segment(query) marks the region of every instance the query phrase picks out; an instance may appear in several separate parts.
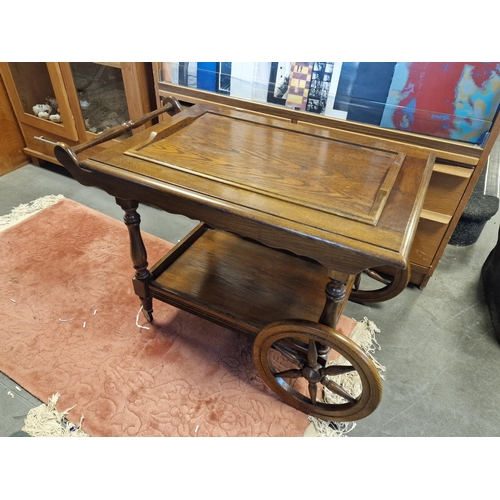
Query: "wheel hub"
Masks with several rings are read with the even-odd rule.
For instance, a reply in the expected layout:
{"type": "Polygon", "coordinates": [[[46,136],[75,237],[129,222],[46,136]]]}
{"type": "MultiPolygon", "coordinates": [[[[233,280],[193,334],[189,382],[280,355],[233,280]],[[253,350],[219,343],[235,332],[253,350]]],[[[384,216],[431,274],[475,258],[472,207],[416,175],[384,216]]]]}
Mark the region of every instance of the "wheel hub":
{"type": "Polygon", "coordinates": [[[318,383],[322,380],[323,376],[316,370],[308,366],[305,366],[301,371],[303,377],[310,383],[318,383]]]}

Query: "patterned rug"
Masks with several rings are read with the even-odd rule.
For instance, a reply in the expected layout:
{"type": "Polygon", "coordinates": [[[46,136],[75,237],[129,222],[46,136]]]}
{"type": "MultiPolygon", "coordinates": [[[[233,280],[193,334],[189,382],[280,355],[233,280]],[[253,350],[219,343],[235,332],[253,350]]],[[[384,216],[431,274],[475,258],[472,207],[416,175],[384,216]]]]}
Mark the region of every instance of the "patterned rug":
{"type": "MultiPolygon", "coordinates": [[[[39,399],[49,403],[31,415],[31,428],[54,418],[66,429],[65,435],[120,436],[274,436],[343,435],[345,429],[334,429],[282,403],[261,380],[254,367],[252,357],[252,339],[211,323],[158,301],[154,302],[155,322],[149,325],[139,313],[139,302],[132,289],[131,278],[133,271],[129,255],[128,232],[122,223],[63,197],[48,197],[48,209],[38,200],[17,212],[37,212],[17,224],[17,215],[0,218],[0,227],[8,222],[10,227],[0,233],[0,254],[3,264],[0,270],[0,370],[39,399]]],[[[366,320],[359,323],[343,316],[338,329],[344,334],[364,337],[367,350],[373,350],[376,327],[366,320]]],[[[155,263],[173,245],[144,233],[149,263],[155,263]]]]}

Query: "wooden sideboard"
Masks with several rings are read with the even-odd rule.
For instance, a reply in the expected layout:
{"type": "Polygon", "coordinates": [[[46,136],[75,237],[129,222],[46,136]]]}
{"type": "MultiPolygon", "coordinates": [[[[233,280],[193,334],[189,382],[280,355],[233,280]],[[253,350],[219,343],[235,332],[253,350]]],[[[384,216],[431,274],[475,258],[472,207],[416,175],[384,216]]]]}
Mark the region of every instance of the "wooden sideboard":
{"type": "MultiPolygon", "coordinates": [[[[0,63],[0,72],[25,142],[24,152],[36,164],[41,160],[58,163],[53,152],[55,144],[59,141],[63,141],[72,146],[86,142],[105,130],[128,120],[138,118],[156,107],[153,90],[153,83],[150,63],[115,63],[19,62],[9,63],[0,63]],[[36,116],[32,106],[46,104],[48,100],[55,103],[49,117],[36,116]],[[55,120],[56,115],[60,116],[60,120],[55,120]]],[[[110,146],[112,143],[105,146],[97,146],[97,150],[110,146]]]]}
{"type": "MultiPolygon", "coordinates": [[[[384,142],[404,143],[411,146],[415,155],[424,156],[435,154],[437,158],[410,255],[411,271],[410,281],[423,289],[433,274],[462,214],[481,173],[486,164],[491,150],[500,132],[500,121],[497,113],[486,140],[481,144],[474,144],[398,130],[393,130],[373,125],[345,120],[292,109],[285,107],[231,96],[172,83],[171,78],[164,63],[153,63],[155,87],[159,105],[163,97],[172,96],[187,106],[199,103],[213,103],[235,109],[242,109],[295,123],[308,123],[335,130],[340,139],[370,142],[377,138],[384,142]]],[[[380,270],[390,274],[392,270],[384,268],[380,270]]]]}

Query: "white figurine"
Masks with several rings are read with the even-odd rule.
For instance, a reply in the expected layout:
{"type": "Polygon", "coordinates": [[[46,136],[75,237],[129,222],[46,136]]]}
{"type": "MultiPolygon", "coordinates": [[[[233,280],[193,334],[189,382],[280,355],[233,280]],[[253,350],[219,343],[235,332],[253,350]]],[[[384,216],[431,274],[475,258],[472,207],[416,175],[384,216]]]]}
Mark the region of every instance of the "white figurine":
{"type": "Polygon", "coordinates": [[[40,117],[40,113],[47,113],[47,117],[48,117],[52,110],[51,106],[47,104],[37,104],[32,108],[35,115],[40,117]]]}

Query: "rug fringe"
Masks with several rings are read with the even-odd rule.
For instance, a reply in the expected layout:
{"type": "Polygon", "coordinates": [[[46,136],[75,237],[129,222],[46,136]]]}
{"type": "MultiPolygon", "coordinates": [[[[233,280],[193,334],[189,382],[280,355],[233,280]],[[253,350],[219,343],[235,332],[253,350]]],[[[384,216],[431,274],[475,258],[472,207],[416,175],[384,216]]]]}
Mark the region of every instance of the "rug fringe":
{"type": "MultiPolygon", "coordinates": [[[[350,337],[350,339],[358,345],[368,355],[375,365],[382,379],[384,379],[383,373],[387,369],[375,359],[374,353],[381,348],[376,339],[376,335],[381,332],[374,323],[366,317],[357,323],[350,337]]],[[[346,434],[356,427],[356,422],[336,422],[326,421],[315,417],[309,416],[310,424],[315,432],[316,436],[323,437],[347,437],[346,434]]],[[[345,374],[332,377],[333,380],[344,388],[355,397],[359,396],[362,390],[361,381],[357,372],[350,372],[345,374]]],[[[323,401],[333,404],[345,402],[341,397],[333,393],[324,387],[323,390],[323,401]]],[[[350,365],[349,360],[341,356],[330,364],[346,365],[350,365]]],[[[311,435],[311,430],[309,427],[305,435],[311,435]]]]}
{"type": "Polygon", "coordinates": [[[25,424],[22,430],[31,436],[36,437],[90,437],[81,428],[84,416],[81,416],[80,423],[76,425],[68,421],[65,417],[68,412],[74,408],[74,406],[65,410],[61,413],[56,410],[56,404],[61,394],[55,393],[48,401],[47,405],[43,404],[30,410],[25,420],[25,424]]]}
{"type": "Polygon", "coordinates": [[[380,329],[371,321],[366,316],[362,321],[358,322],[350,338],[364,350],[373,362],[379,372],[382,379],[385,378],[383,374],[387,369],[377,361],[373,354],[378,350],[382,350],[376,338],[376,335],[380,334],[380,329]]]}
{"type": "Polygon", "coordinates": [[[347,437],[347,434],[356,427],[356,422],[336,422],[326,421],[312,416],[308,416],[310,422],[311,422],[305,435],[307,437],[313,436],[318,437],[347,437]],[[315,434],[311,434],[313,430],[315,434]]]}
{"type": "Polygon", "coordinates": [[[9,214],[0,216],[0,226],[15,224],[26,217],[46,208],[65,198],[62,194],[57,195],[49,195],[41,197],[26,204],[21,204],[13,209],[9,214]]]}

